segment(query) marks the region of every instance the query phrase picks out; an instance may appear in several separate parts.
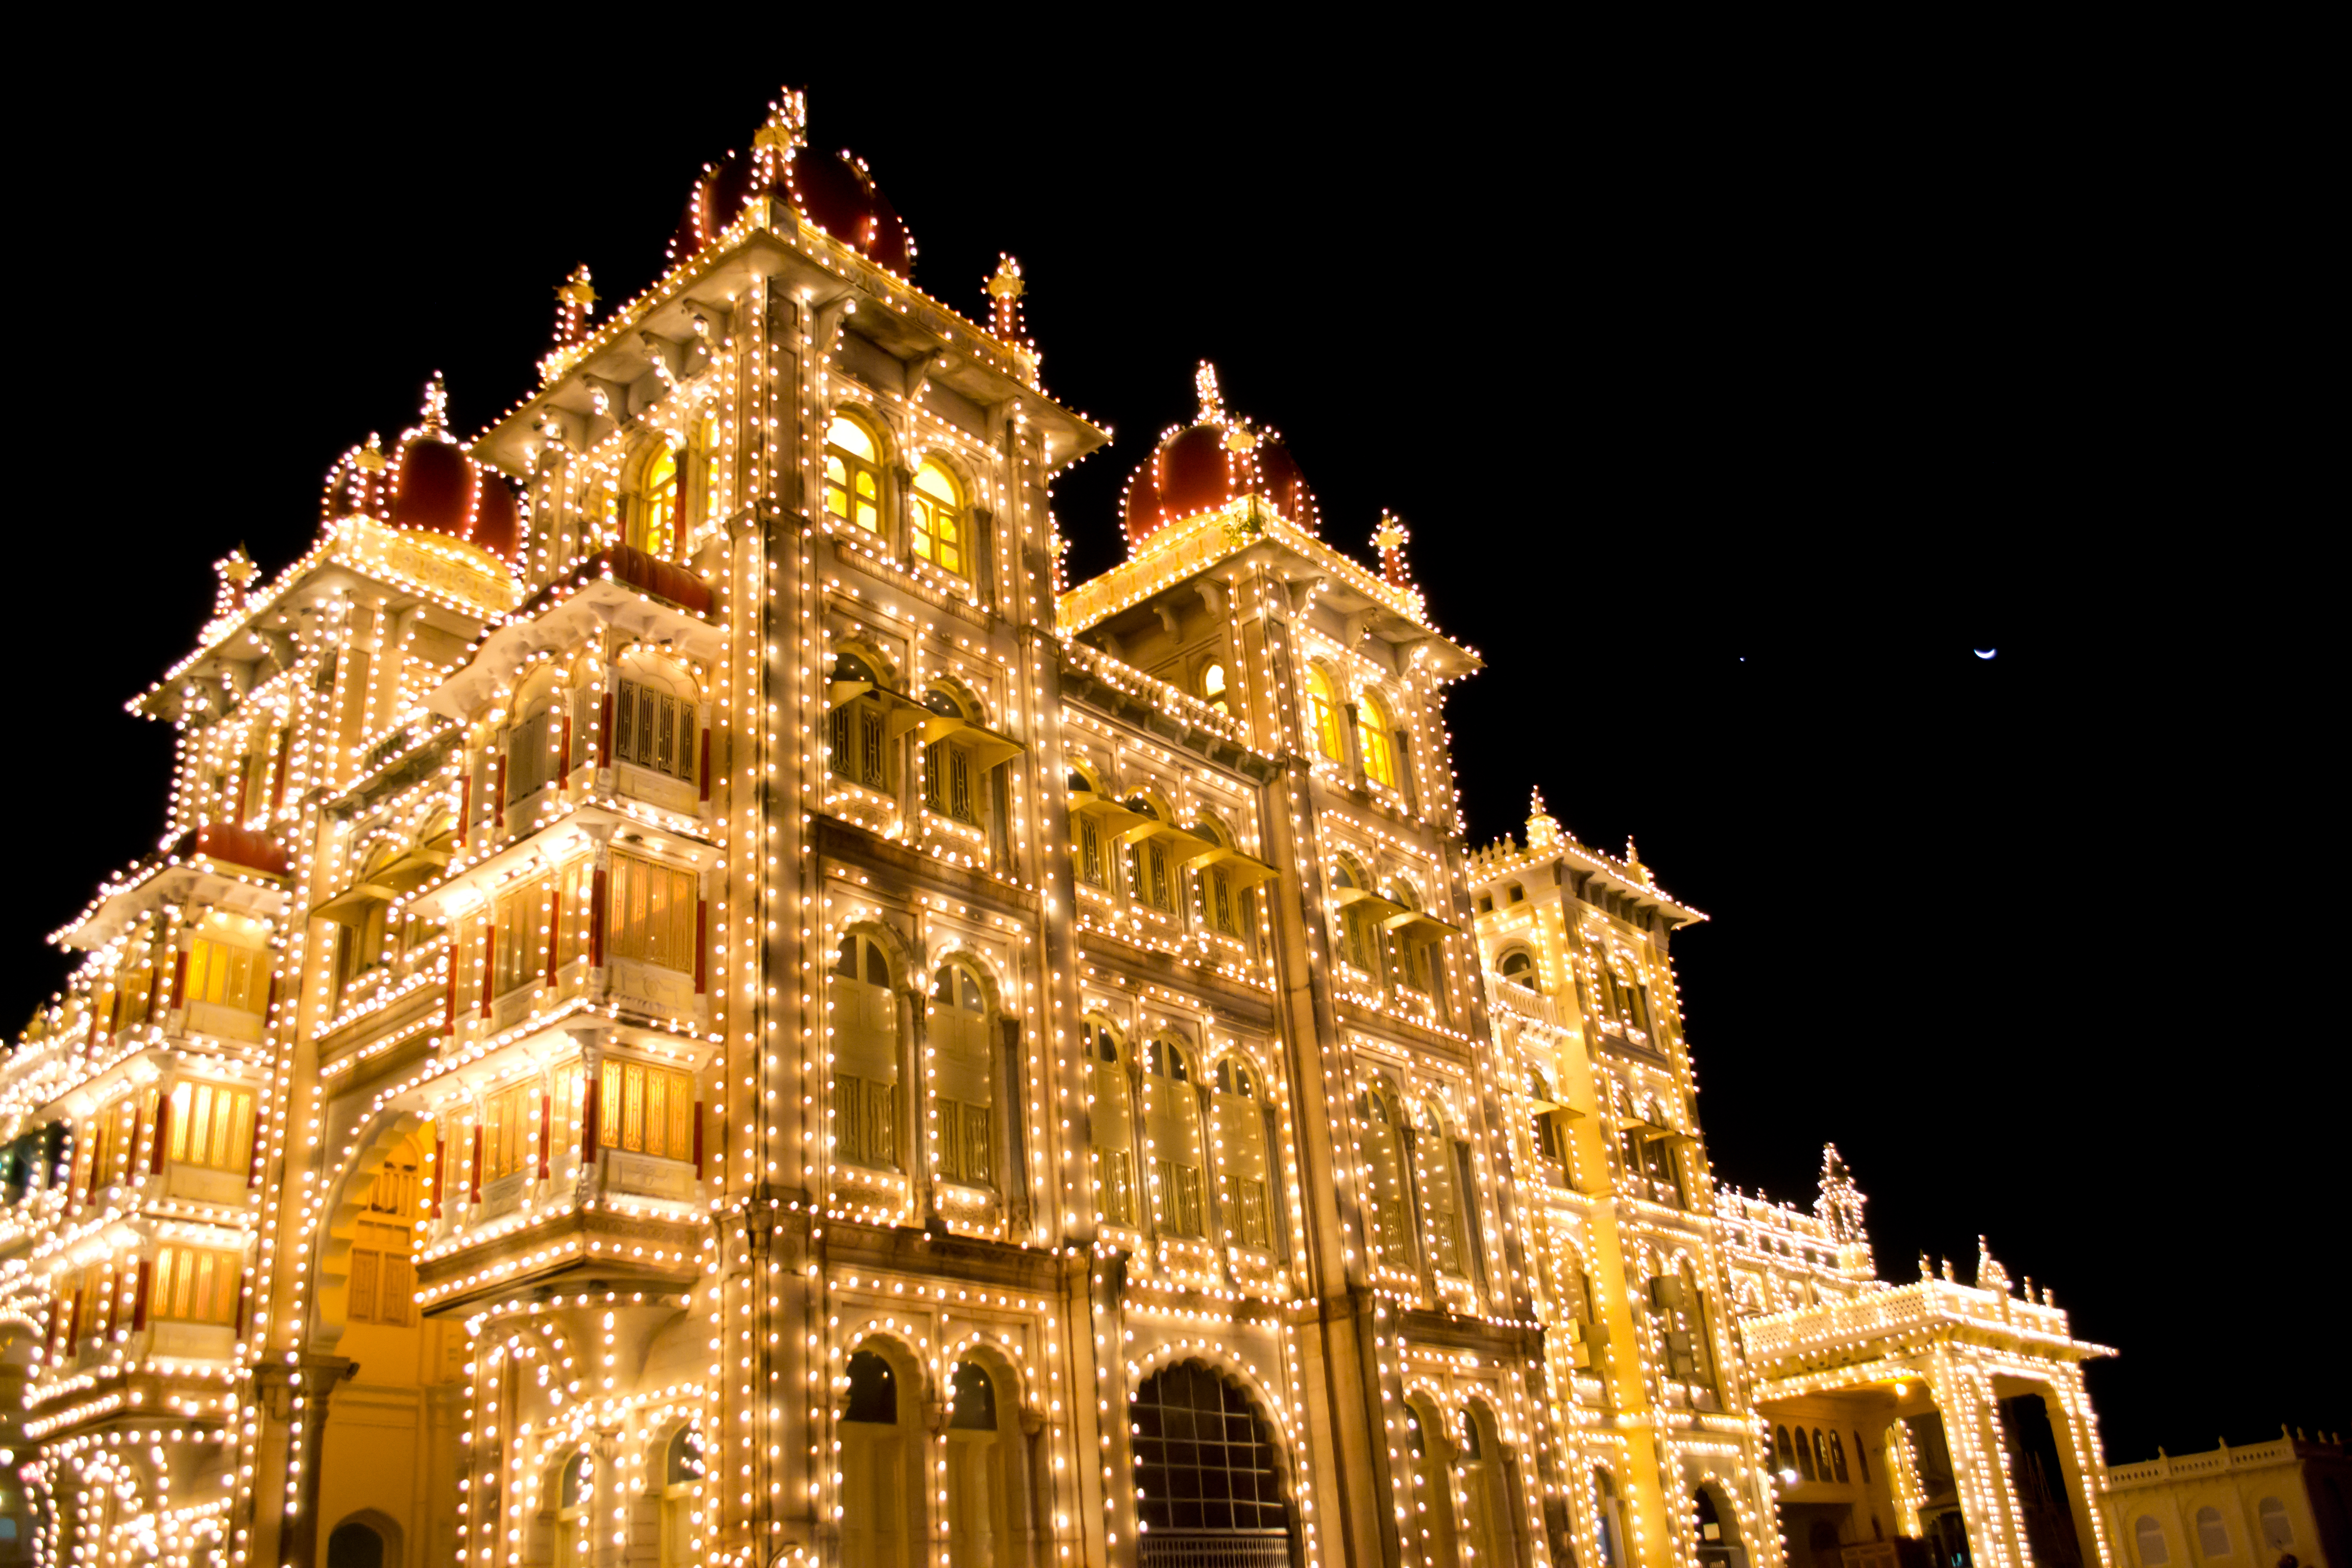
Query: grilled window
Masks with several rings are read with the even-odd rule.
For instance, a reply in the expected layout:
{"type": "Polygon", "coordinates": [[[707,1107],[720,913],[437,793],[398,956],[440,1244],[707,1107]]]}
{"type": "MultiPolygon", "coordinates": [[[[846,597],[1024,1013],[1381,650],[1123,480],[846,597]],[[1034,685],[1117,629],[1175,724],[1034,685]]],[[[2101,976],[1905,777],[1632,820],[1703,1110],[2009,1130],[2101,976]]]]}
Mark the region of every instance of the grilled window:
{"type": "Polygon", "coordinates": [[[233,1324],[243,1283],[242,1258],[238,1254],[167,1246],[160,1250],[152,1279],[150,1313],[161,1320],[218,1324],[233,1324]]]}
{"type": "Polygon", "coordinates": [[[1246,1394],[1202,1363],[1187,1362],[1164,1368],[1141,1384],[1129,1408],[1135,1445],[1135,1477],[1139,1520],[1154,1536],[1207,1531],[1281,1533],[1291,1522],[1271,1428],[1246,1394]]]}
{"type": "Polygon", "coordinates": [[[636,1062],[608,1059],[602,1064],[600,1103],[600,1141],[603,1146],[677,1161],[692,1160],[697,1108],[695,1081],[688,1072],[636,1062]]]}
{"type": "Polygon", "coordinates": [[[167,1157],[205,1168],[243,1172],[247,1167],[251,1149],[255,1099],[252,1089],[184,1081],[173,1091],[167,1157]]]}
{"type": "Polygon", "coordinates": [[[698,890],[695,874],[617,851],[612,855],[612,883],[608,918],[608,955],[683,973],[693,972],[698,890]]]}
{"type": "Polygon", "coordinates": [[[616,684],[614,753],[615,759],[691,783],[697,778],[696,703],[642,681],[622,679],[616,684]]]}

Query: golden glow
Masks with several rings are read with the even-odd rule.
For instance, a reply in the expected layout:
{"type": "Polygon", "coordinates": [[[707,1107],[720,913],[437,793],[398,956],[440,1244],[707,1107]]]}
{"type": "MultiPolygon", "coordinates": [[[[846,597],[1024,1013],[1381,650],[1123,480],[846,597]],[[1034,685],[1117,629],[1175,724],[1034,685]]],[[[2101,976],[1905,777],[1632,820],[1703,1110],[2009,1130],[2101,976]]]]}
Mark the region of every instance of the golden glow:
{"type": "Polygon", "coordinates": [[[958,576],[968,575],[965,542],[965,511],[961,491],[951,475],[935,462],[927,461],[916,476],[910,507],[909,547],[917,557],[928,560],[958,576]]]}
{"type": "Polygon", "coordinates": [[[828,513],[869,532],[880,532],[881,524],[879,470],[877,465],[877,444],[871,431],[859,420],[846,414],[835,416],[826,436],[824,463],[824,505],[828,513]]]}

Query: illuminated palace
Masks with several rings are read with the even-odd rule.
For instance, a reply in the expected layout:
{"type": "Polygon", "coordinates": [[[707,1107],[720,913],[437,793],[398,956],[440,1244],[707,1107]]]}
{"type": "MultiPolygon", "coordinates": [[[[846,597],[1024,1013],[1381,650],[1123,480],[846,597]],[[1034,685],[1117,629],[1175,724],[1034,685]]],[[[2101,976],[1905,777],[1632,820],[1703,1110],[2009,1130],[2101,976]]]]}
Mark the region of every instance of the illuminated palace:
{"type": "Polygon", "coordinates": [[[1010,258],[969,318],[911,285],[913,243],[863,164],[806,145],[800,98],[785,94],[748,151],[703,170],[659,279],[615,309],[573,274],[534,392],[469,439],[452,434],[436,383],[412,428],[354,446],[327,474],[315,543],[279,571],[229,554],[198,644],[131,705],[177,735],[163,835],[57,932],[79,967],[0,1064],[0,1317],[11,1399],[0,1563],[366,1568],[1479,1564],[1594,1568],[2112,1568],[2095,1428],[2066,1314],[1993,1263],[1879,1280],[1855,1184],[1831,1151],[1810,1209],[1741,1195],[1711,1173],[1667,944],[1698,918],[1639,863],[1579,844],[1538,804],[1518,838],[1465,843],[1441,703],[1480,660],[1430,621],[1397,521],[1366,519],[1376,565],[1335,546],[1279,435],[1230,409],[1203,365],[1192,416],[1145,452],[1124,494],[1125,563],[1067,584],[1050,485],[1108,433],[1044,393],[1010,258]]]}

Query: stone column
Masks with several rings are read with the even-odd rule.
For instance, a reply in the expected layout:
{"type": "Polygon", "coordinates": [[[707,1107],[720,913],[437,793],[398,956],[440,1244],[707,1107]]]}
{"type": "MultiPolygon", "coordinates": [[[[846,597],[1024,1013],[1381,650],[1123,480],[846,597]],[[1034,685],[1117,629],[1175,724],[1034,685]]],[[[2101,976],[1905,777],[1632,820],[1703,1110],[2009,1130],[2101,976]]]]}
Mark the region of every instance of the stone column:
{"type": "Polygon", "coordinates": [[[2002,1433],[1989,1374],[1956,1356],[1949,1345],[1938,1345],[1932,1355],[1927,1379],[1942,1423],[1970,1551],[1977,1568],[2031,1568],[2025,1533],[2010,1476],[2008,1447],[2002,1433]]]}

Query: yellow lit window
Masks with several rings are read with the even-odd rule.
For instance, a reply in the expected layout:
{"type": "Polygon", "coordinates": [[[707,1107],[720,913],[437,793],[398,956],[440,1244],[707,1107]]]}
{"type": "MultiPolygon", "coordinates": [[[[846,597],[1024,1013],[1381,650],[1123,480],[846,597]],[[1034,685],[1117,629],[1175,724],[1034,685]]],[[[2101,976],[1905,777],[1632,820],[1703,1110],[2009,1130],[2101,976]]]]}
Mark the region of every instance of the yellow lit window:
{"type": "Polygon", "coordinates": [[[1367,692],[1360,705],[1360,737],[1365,773],[1370,780],[1390,788],[1399,786],[1394,743],[1387,715],[1376,698],[1367,692]]]}
{"type": "Polygon", "coordinates": [[[1201,694],[1209,706],[1222,712],[1230,711],[1226,671],[1221,663],[1212,662],[1203,668],[1201,674],[1201,694]]]}
{"type": "Polygon", "coordinates": [[[700,521],[706,526],[720,517],[719,489],[719,426],[716,411],[705,413],[698,428],[697,446],[698,465],[700,521]]]}
{"type": "Polygon", "coordinates": [[[545,971],[545,922],[547,882],[542,879],[499,898],[496,908],[496,991],[499,995],[537,982],[545,971]]]}
{"type": "Polygon", "coordinates": [[[873,436],[861,422],[846,416],[836,416],[827,431],[824,457],[825,473],[824,505],[828,514],[871,532],[880,531],[879,476],[877,444],[873,436]]]}
{"type": "Polygon", "coordinates": [[[600,1142],[604,1147],[680,1161],[692,1160],[697,1104],[695,1082],[690,1073],[636,1062],[608,1059],[603,1064],[600,1096],[600,1142]]]}
{"type": "Polygon", "coordinates": [[[927,461],[915,478],[910,546],[914,553],[958,575],[968,575],[963,501],[953,478],[937,463],[927,461]]]}
{"type": "Polygon", "coordinates": [[[536,1171],[541,1132],[541,1091],[535,1079],[494,1092],[484,1102],[481,1180],[490,1183],[520,1171],[536,1171]]]}
{"type": "Polygon", "coordinates": [[[255,1100],[253,1090],[207,1083],[184,1082],[173,1090],[167,1158],[216,1170],[245,1172],[251,1150],[255,1100]]]}
{"type": "Polygon", "coordinates": [[[674,553],[679,517],[679,474],[675,454],[666,446],[658,448],[647,465],[643,482],[640,503],[630,544],[667,560],[674,553]]]}
{"type": "Polygon", "coordinates": [[[1307,723],[1318,749],[1324,757],[1333,760],[1343,760],[1345,755],[1337,701],[1328,677],[1318,668],[1309,667],[1307,677],[1307,723]]]}
{"type": "Polygon", "coordinates": [[[695,874],[616,851],[612,858],[612,884],[608,919],[610,956],[655,965],[680,973],[694,972],[698,887],[695,874]]]}
{"type": "Polygon", "coordinates": [[[366,1208],[356,1224],[349,1265],[347,1314],[349,1321],[406,1327],[415,1323],[415,1279],[411,1245],[412,1226],[417,1214],[419,1173],[414,1155],[396,1155],[382,1168],[371,1184],[366,1208]]]}
{"type": "Polygon", "coordinates": [[[152,1285],[151,1315],[162,1320],[221,1324],[233,1324],[243,1281],[242,1260],[238,1254],[169,1247],[160,1249],[152,1285]]]}
{"type": "Polygon", "coordinates": [[[265,1011],[269,977],[266,953],[259,951],[199,937],[191,943],[184,996],[185,1002],[224,1005],[255,1015],[265,1011]]]}

